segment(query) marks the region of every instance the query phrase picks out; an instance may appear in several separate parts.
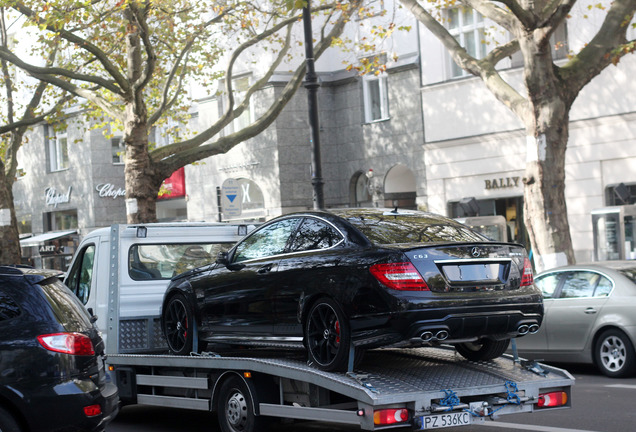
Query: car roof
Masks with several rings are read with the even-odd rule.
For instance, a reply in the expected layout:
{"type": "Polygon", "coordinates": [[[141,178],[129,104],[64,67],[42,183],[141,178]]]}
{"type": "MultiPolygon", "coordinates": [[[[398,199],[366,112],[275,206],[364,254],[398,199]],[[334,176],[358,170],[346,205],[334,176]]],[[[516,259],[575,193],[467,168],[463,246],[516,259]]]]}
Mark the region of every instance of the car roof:
{"type": "Polygon", "coordinates": [[[0,265],[0,276],[28,276],[33,277],[38,280],[46,279],[52,277],[61,277],[64,273],[58,270],[48,269],[39,269],[28,266],[18,265],[0,265]]]}
{"type": "Polygon", "coordinates": [[[574,264],[552,268],[543,271],[538,274],[537,277],[551,273],[572,270],[579,270],[584,269],[602,271],[613,271],[630,270],[628,269],[636,270],[636,261],[632,260],[617,260],[615,261],[602,261],[583,263],[574,264]]]}

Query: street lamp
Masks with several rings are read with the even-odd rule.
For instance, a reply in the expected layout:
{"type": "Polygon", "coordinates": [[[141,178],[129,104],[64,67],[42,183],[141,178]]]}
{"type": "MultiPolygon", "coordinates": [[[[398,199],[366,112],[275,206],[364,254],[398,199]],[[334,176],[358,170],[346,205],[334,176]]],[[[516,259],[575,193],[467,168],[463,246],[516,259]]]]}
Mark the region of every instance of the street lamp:
{"type": "Polygon", "coordinates": [[[311,19],[310,0],[307,0],[307,4],[303,9],[303,16],[305,47],[306,65],[306,74],[304,86],[307,90],[308,98],[308,112],[311,135],[312,173],[313,199],[314,209],[324,209],[324,204],[323,183],[321,165],[319,120],[317,91],[320,86],[314,67],[313,38],[311,19]]]}

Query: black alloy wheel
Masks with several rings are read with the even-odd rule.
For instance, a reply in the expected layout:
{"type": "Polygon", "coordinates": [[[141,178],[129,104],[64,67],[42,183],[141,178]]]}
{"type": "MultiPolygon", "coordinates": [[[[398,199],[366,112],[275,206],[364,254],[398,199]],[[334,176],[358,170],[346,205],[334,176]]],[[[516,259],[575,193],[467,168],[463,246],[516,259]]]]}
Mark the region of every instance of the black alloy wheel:
{"type": "Polygon", "coordinates": [[[594,351],[594,356],[595,364],[604,375],[615,378],[631,376],[634,372],[636,368],[636,356],[633,345],[628,336],[620,330],[614,329],[610,329],[603,332],[598,339],[594,351]]]}
{"type": "Polygon", "coordinates": [[[260,416],[256,416],[254,410],[254,401],[247,385],[239,376],[232,376],[221,385],[217,402],[218,419],[220,427],[223,432],[257,432],[263,430],[267,425],[267,419],[260,416]]]}
{"type": "Polygon", "coordinates": [[[485,361],[497,358],[504,354],[508,347],[511,340],[508,339],[497,341],[490,339],[483,339],[478,342],[463,343],[455,344],[455,347],[458,353],[468,360],[473,361],[485,361]]]}
{"type": "Polygon", "coordinates": [[[349,323],[339,305],[333,300],[329,298],[324,298],[317,301],[310,309],[305,324],[305,333],[310,364],[314,365],[320,369],[327,371],[347,371],[351,336],[349,323]]]}
{"type": "Polygon", "coordinates": [[[166,337],[169,348],[174,354],[181,355],[187,355],[192,351],[193,343],[192,325],[194,321],[192,310],[186,298],[181,294],[176,294],[168,301],[164,315],[163,323],[164,327],[164,333],[166,337]]]}

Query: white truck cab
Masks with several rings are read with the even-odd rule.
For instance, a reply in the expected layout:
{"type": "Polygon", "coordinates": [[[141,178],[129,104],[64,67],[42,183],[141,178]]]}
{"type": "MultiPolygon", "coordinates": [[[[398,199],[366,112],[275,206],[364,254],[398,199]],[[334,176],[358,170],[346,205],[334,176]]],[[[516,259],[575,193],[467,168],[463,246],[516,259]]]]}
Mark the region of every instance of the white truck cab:
{"type": "Polygon", "coordinates": [[[219,252],[227,250],[255,226],[220,223],[156,223],[136,225],[115,225],[90,232],[82,240],[74,257],[64,281],[67,285],[97,317],[97,326],[106,342],[106,353],[113,354],[158,352],[167,349],[160,327],[160,309],[164,293],[172,277],[187,270],[214,262],[219,252]]]}

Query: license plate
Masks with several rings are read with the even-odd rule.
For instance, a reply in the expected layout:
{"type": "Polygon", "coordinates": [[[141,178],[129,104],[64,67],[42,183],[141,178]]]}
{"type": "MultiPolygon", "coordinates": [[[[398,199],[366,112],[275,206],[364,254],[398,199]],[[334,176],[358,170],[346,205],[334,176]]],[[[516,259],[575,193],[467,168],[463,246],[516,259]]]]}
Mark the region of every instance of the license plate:
{"type": "Polygon", "coordinates": [[[421,416],[421,430],[439,429],[443,428],[452,427],[464,426],[472,424],[472,417],[470,413],[466,412],[459,412],[455,413],[451,413],[421,416]]]}

